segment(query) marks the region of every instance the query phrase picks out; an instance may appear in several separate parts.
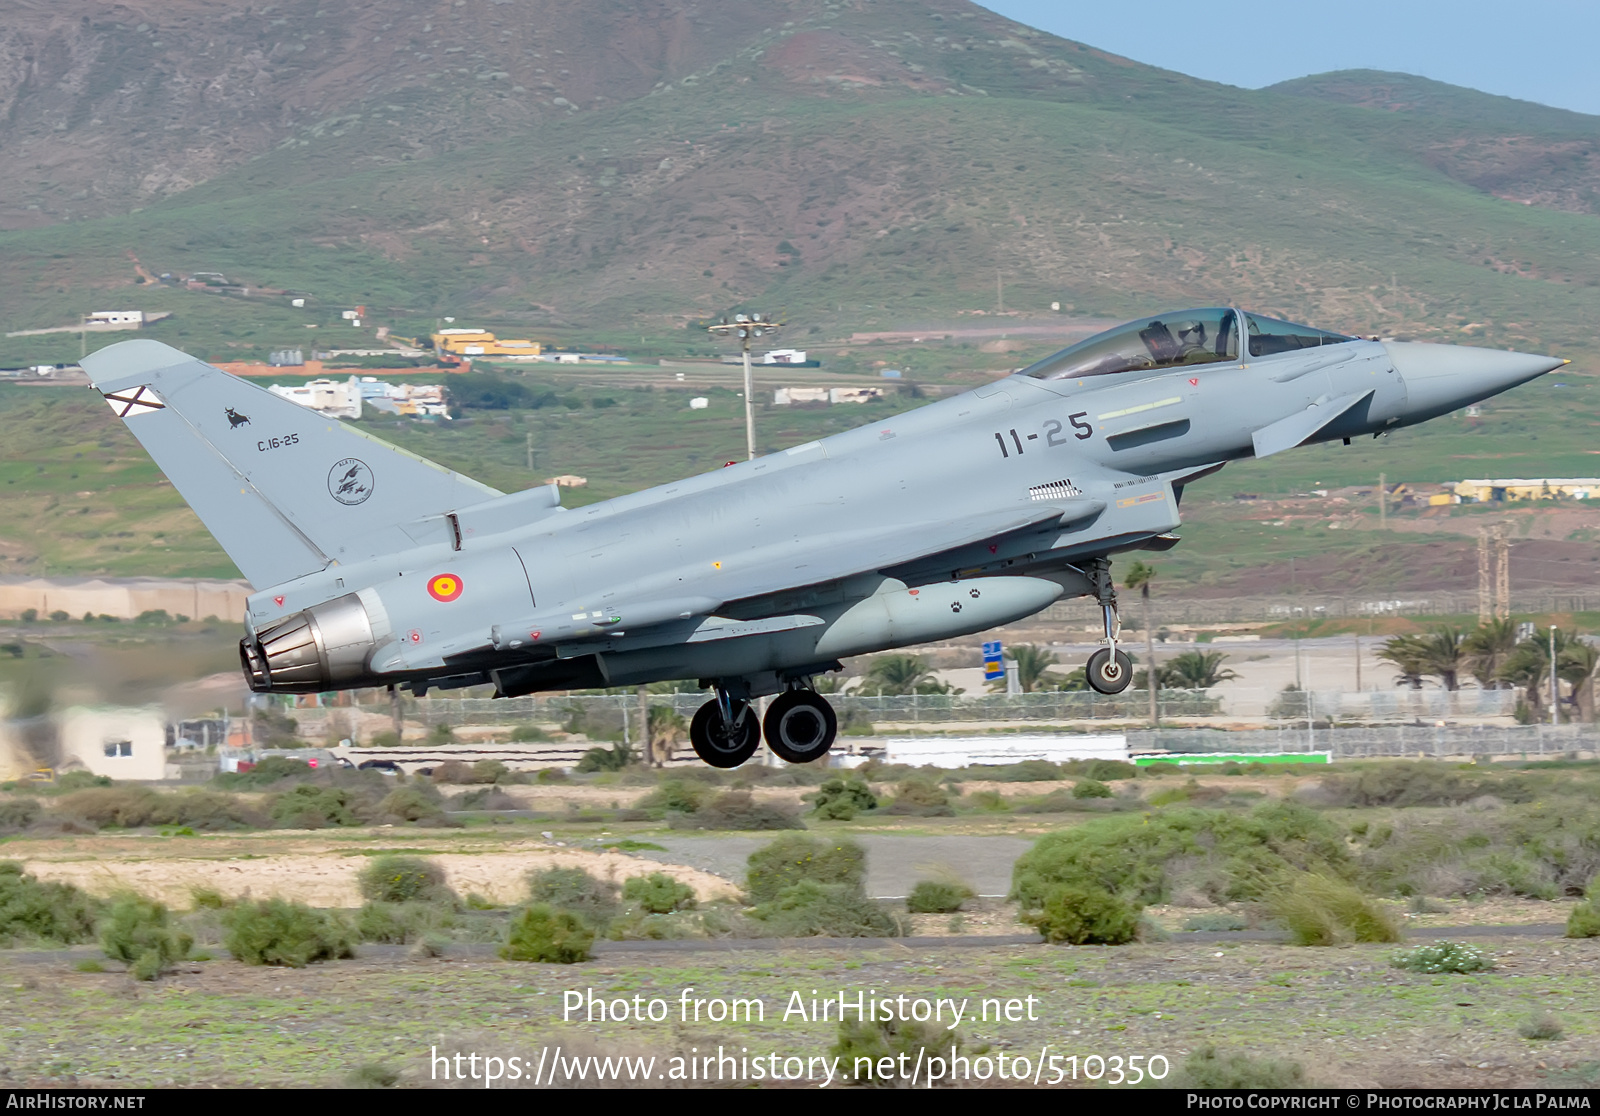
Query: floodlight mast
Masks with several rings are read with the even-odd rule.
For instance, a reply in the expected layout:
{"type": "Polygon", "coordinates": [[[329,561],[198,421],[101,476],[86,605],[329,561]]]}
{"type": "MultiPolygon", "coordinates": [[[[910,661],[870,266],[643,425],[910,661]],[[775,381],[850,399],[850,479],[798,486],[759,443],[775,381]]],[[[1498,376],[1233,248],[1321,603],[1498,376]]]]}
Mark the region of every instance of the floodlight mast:
{"type": "Polygon", "coordinates": [[[753,413],[753,387],[750,354],[751,338],[775,331],[780,324],[773,321],[770,314],[764,317],[758,311],[748,315],[741,313],[735,314],[732,323],[725,318],[719,323],[707,327],[709,332],[720,335],[735,334],[741,341],[743,362],[744,407],[747,445],[747,459],[753,460],[756,455],[753,413]]]}

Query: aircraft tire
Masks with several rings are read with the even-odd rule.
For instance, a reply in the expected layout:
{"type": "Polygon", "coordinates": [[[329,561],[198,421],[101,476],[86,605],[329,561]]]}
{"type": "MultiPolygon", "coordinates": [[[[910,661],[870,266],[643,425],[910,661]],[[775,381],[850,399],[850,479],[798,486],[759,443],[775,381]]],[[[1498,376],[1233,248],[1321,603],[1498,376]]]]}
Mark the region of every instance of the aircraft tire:
{"type": "Polygon", "coordinates": [[[1092,689],[1100,693],[1109,695],[1124,692],[1132,682],[1133,670],[1131,658],[1123,651],[1117,650],[1114,663],[1110,648],[1101,648],[1090,656],[1086,669],[1087,680],[1092,689]]]}
{"type": "Polygon", "coordinates": [[[829,751],[837,735],[837,717],[826,699],[812,691],[790,690],[776,697],[770,705],[764,719],[764,734],[769,747],[780,758],[790,763],[803,763],[818,759],[829,751]]]}
{"type": "Polygon", "coordinates": [[[761,726],[754,712],[747,703],[743,705],[731,732],[724,727],[717,700],[713,699],[702,705],[692,719],[689,733],[692,747],[701,760],[712,767],[726,769],[738,767],[752,756],[761,743],[761,726]]]}

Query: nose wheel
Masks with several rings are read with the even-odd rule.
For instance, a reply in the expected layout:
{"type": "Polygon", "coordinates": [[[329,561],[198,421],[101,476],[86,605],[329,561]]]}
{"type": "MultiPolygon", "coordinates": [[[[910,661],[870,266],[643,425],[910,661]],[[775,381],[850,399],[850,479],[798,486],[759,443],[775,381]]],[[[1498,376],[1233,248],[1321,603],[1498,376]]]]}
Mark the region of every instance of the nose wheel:
{"type": "Polygon", "coordinates": [[[829,703],[821,696],[810,690],[794,689],[777,696],[771,703],[765,716],[763,727],[768,745],[777,756],[790,763],[804,763],[818,759],[828,752],[837,735],[837,718],[829,703]]]}
{"type": "Polygon", "coordinates": [[[689,732],[691,745],[700,759],[712,767],[726,769],[738,767],[752,756],[760,744],[762,727],[748,702],[732,700],[720,696],[701,706],[692,719],[689,732]]]}
{"type": "Polygon", "coordinates": [[[1131,658],[1124,652],[1107,647],[1092,652],[1087,664],[1086,673],[1088,684],[1097,692],[1108,695],[1120,693],[1127,689],[1132,680],[1133,671],[1131,658]]]}

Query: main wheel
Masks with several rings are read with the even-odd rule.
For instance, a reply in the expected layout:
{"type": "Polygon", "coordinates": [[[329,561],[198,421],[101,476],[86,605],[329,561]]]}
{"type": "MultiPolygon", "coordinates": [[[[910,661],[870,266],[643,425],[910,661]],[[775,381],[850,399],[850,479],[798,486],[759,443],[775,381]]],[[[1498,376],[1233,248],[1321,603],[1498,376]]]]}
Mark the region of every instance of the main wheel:
{"type": "Polygon", "coordinates": [[[701,706],[692,719],[689,733],[692,746],[698,756],[710,766],[724,769],[737,767],[749,759],[759,746],[761,738],[760,725],[756,716],[747,703],[740,703],[738,712],[731,727],[724,724],[718,701],[714,699],[701,706]]]}
{"type": "Polygon", "coordinates": [[[1090,655],[1086,669],[1087,681],[1094,690],[1103,694],[1116,694],[1125,691],[1132,681],[1133,671],[1131,658],[1119,649],[1113,658],[1110,648],[1101,648],[1090,655]]]}
{"type": "Polygon", "coordinates": [[[782,759],[791,763],[805,763],[819,758],[828,752],[837,735],[837,718],[829,703],[817,693],[804,690],[790,690],[776,697],[770,705],[764,719],[765,738],[772,751],[782,759]]]}

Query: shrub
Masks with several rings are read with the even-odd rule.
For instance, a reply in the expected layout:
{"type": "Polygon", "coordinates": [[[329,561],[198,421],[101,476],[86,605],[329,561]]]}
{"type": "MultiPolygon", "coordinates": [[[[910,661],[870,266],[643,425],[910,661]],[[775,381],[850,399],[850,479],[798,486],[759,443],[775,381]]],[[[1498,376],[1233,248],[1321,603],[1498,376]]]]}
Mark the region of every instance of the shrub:
{"type": "Polygon", "coordinates": [[[395,944],[410,944],[451,923],[452,910],[448,906],[424,902],[395,902],[371,901],[362,907],[356,919],[356,932],[361,941],[395,944]]]}
{"type": "Polygon", "coordinates": [[[193,943],[193,936],[172,927],[168,910],[163,904],[135,895],[125,895],[116,899],[99,928],[100,945],[108,958],[126,963],[135,979],[151,981],[172,967],[173,963],[186,957],[193,943]]]}
{"type": "Polygon", "coordinates": [[[40,940],[65,944],[73,944],[93,939],[98,904],[70,884],[40,881],[23,873],[22,865],[15,861],[0,861],[0,946],[10,946],[16,943],[40,940]]]}
{"type": "Polygon", "coordinates": [[[1023,921],[1036,927],[1048,942],[1074,944],[1121,944],[1135,940],[1139,931],[1139,910],[1105,889],[1079,886],[1057,885],[1046,896],[1041,908],[1023,916],[1023,921]]]}
{"type": "Polygon", "coordinates": [[[929,817],[934,816],[954,816],[955,812],[948,795],[943,786],[924,776],[915,776],[899,783],[894,798],[884,812],[888,814],[929,817]]]}
{"type": "Polygon", "coordinates": [[[749,856],[746,889],[752,901],[757,904],[771,902],[788,887],[807,880],[828,884],[850,884],[860,888],[865,879],[865,851],[857,844],[847,840],[826,841],[808,835],[798,834],[778,838],[749,856]]]}
{"type": "Polygon", "coordinates": [[[633,877],[623,881],[622,897],[625,901],[638,904],[644,911],[653,914],[662,914],[691,909],[697,905],[694,890],[663,872],[654,872],[647,876],[633,877]]]}
{"type": "Polygon", "coordinates": [[[995,790],[980,790],[971,792],[965,796],[965,803],[971,808],[990,813],[1001,813],[1010,811],[1010,803],[1005,797],[995,790]]]}
{"type": "Polygon", "coordinates": [[[0,833],[21,831],[37,820],[41,812],[41,807],[37,800],[29,798],[0,800],[0,833]]]}
{"type": "Polygon", "coordinates": [[[252,902],[241,902],[223,913],[224,945],[236,959],[246,964],[303,967],[310,963],[352,956],[349,931],[332,916],[300,903],[275,898],[252,902]]]}
{"type": "Polygon", "coordinates": [[[813,812],[822,819],[847,821],[852,820],[860,813],[876,809],[878,805],[877,799],[866,781],[854,775],[832,775],[823,782],[813,797],[813,812]]]}
{"type": "Polygon", "coordinates": [[[544,903],[536,903],[523,909],[512,922],[506,942],[499,951],[501,958],[508,960],[570,964],[590,960],[594,933],[578,916],[568,910],[558,909],[544,903]]]}
{"type": "Polygon", "coordinates": [[[529,724],[524,724],[514,729],[510,738],[512,742],[540,742],[549,740],[548,734],[537,726],[529,724]]]}
{"type": "Polygon", "coordinates": [[[1097,780],[1084,778],[1078,781],[1072,788],[1072,797],[1076,799],[1107,798],[1113,797],[1113,793],[1110,787],[1105,783],[1097,780]]]}
{"type": "Polygon", "coordinates": [[[661,816],[667,813],[693,814],[701,807],[706,795],[706,789],[682,778],[669,778],[662,781],[656,788],[639,800],[638,808],[651,811],[654,816],[661,816]]]}
{"type": "Polygon", "coordinates": [[[1180,871],[1202,872],[1207,896],[1212,902],[1261,899],[1271,892],[1285,871],[1317,869],[1336,875],[1354,871],[1344,831],[1307,806],[1271,802],[1244,814],[1221,810],[1174,808],[1146,818],[1128,815],[1093,820],[1075,828],[1046,835],[1015,863],[1012,895],[1027,908],[1039,908],[1052,885],[1063,883],[1120,894],[1141,905],[1164,901],[1180,871]]]}
{"type": "Polygon", "coordinates": [[[1165,1089],[1284,1089],[1305,1087],[1305,1071],[1298,1062],[1272,1059],[1261,1059],[1239,1054],[1222,1055],[1213,1046],[1207,1045],[1191,1054],[1178,1072],[1159,1085],[1165,1089]]]}
{"type": "Polygon", "coordinates": [[[969,1047],[961,1034],[938,1023],[896,1019],[870,1021],[847,1019],[840,1022],[836,1041],[828,1054],[838,1060],[840,1074],[847,1080],[871,1087],[900,1087],[931,1086],[933,1082],[926,1078],[920,1082],[899,1077],[906,1066],[927,1066],[932,1058],[946,1059],[945,1066],[952,1056],[979,1057],[990,1049],[988,1045],[969,1047]],[[886,1057],[895,1065],[895,1075],[878,1077],[877,1066],[886,1057]]]}
{"type": "Polygon", "coordinates": [[[334,787],[300,784],[275,797],[269,809],[270,816],[275,823],[289,828],[316,829],[334,826],[355,826],[361,823],[353,810],[350,792],[334,787]]]}
{"type": "Polygon", "coordinates": [[[1526,807],[1513,806],[1487,814],[1456,811],[1430,818],[1402,819],[1392,826],[1374,826],[1366,836],[1360,860],[1365,878],[1378,893],[1460,896],[1515,895],[1551,899],[1582,886],[1600,867],[1600,825],[1589,801],[1557,800],[1526,807]]]}
{"type": "Polygon", "coordinates": [[[1524,1020],[1515,1028],[1520,1037],[1529,1040],[1538,1041],[1559,1039],[1563,1035],[1564,1027],[1558,1019],[1547,1012],[1537,1012],[1524,1020]]]}
{"type": "Polygon", "coordinates": [[[1027,760],[983,773],[981,777],[993,781],[1014,782],[1059,781],[1064,777],[1060,765],[1044,760],[1027,760]]]}
{"type": "Polygon", "coordinates": [[[883,906],[866,897],[857,883],[820,883],[814,880],[804,879],[785,888],[772,900],[753,909],[749,916],[761,925],[763,936],[786,937],[880,937],[899,936],[904,932],[900,922],[883,906]]]}
{"type": "MultiPolygon", "coordinates": [[[[1471,777],[1446,765],[1435,762],[1387,762],[1358,772],[1323,776],[1321,783],[1322,793],[1331,804],[1342,806],[1386,806],[1399,807],[1457,805],[1486,792],[1487,787],[1482,777],[1471,777]]],[[[1497,795],[1507,788],[1503,785],[1495,785],[1497,795]]]]}
{"type": "Polygon", "coordinates": [[[165,795],[147,787],[110,786],[80,790],[60,798],[59,807],[63,813],[80,818],[102,827],[136,828],[147,826],[189,826],[196,829],[236,829],[265,824],[266,818],[231,796],[198,790],[165,795]]]}
{"type": "Polygon", "coordinates": [[[1393,917],[1374,900],[1346,882],[1309,872],[1290,878],[1269,898],[1268,905],[1273,914],[1286,925],[1295,944],[1306,946],[1332,945],[1347,942],[1398,942],[1403,938],[1393,917]]]}
{"type": "Polygon", "coordinates": [[[1467,973],[1492,970],[1495,966],[1492,956],[1463,943],[1445,940],[1439,940],[1430,945],[1395,953],[1390,959],[1393,967],[1413,972],[1429,974],[1448,973],[1467,973]]]}
{"type": "Polygon", "coordinates": [[[406,786],[393,789],[377,804],[375,820],[403,822],[425,825],[450,825],[459,824],[449,820],[440,806],[438,793],[430,788],[426,790],[416,786],[406,786]]]}
{"type": "Polygon", "coordinates": [[[358,1065],[347,1074],[344,1080],[345,1087],[355,1089],[392,1088],[399,1080],[399,1071],[382,1062],[367,1062],[358,1065]]]}
{"type": "Polygon", "coordinates": [[[796,808],[786,803],[756,800],[749,791],[727,791],[717,795],[703,805],[693,815],[675,814],[669,820],[669,827],[677,829],[769,830],[804,829],[804,824],[800,819],[796,808]]]}
{"type": "Polygon", "coordinates": [[[528,877],[529,897],[535,905],[543,904],[578,916],[602,932],[619,910],[617,885],[598,879],[582,869],[558,867],[530,873],[528,877]]]}
{"type": "Polygon", "coordinates": [[[953,881],[935,881],[923,880],[915,885],[907,899],[908,910],[913,913],[953,913],[960,910],[966,901],[974,896],[974,892],[963,884],[953,881]]]}
{"type": "Polygon", "coordinates": [[[1589,938],[1600,937],[1600,901],[1592,899],[1577,905],[1571,911],[1566,925],[1565,936],[1569,938],[1589,938]]]}
{"type": "Polygon", "coordinates": [[[371,901],[397,903],[416,900],[425,902],[444,901],[454,904],[456,897],[447,884],[443,870],[436,863],[413,856],[385,855],[376,858],[359,873],[359,886],[363,897],[371,901]]]}
{"type": "Polygon", "coordinates": [[[1098,759],[1085,763],[1080,771],[1070,772],[1087,778],[1105,782],[1137,778],[1139,774],[1139,768],[1134,764],[1121,761],[1098,759]]]}
{"type": "Polygon", "coordinates": [[[315,770],[306,762],[279,756],[270,756],[256,764],[249,772],[222,772],[211,781],[218,787],[229,790],[261,789],[290,778],[306,778],[312,776],[315,770]]]}

